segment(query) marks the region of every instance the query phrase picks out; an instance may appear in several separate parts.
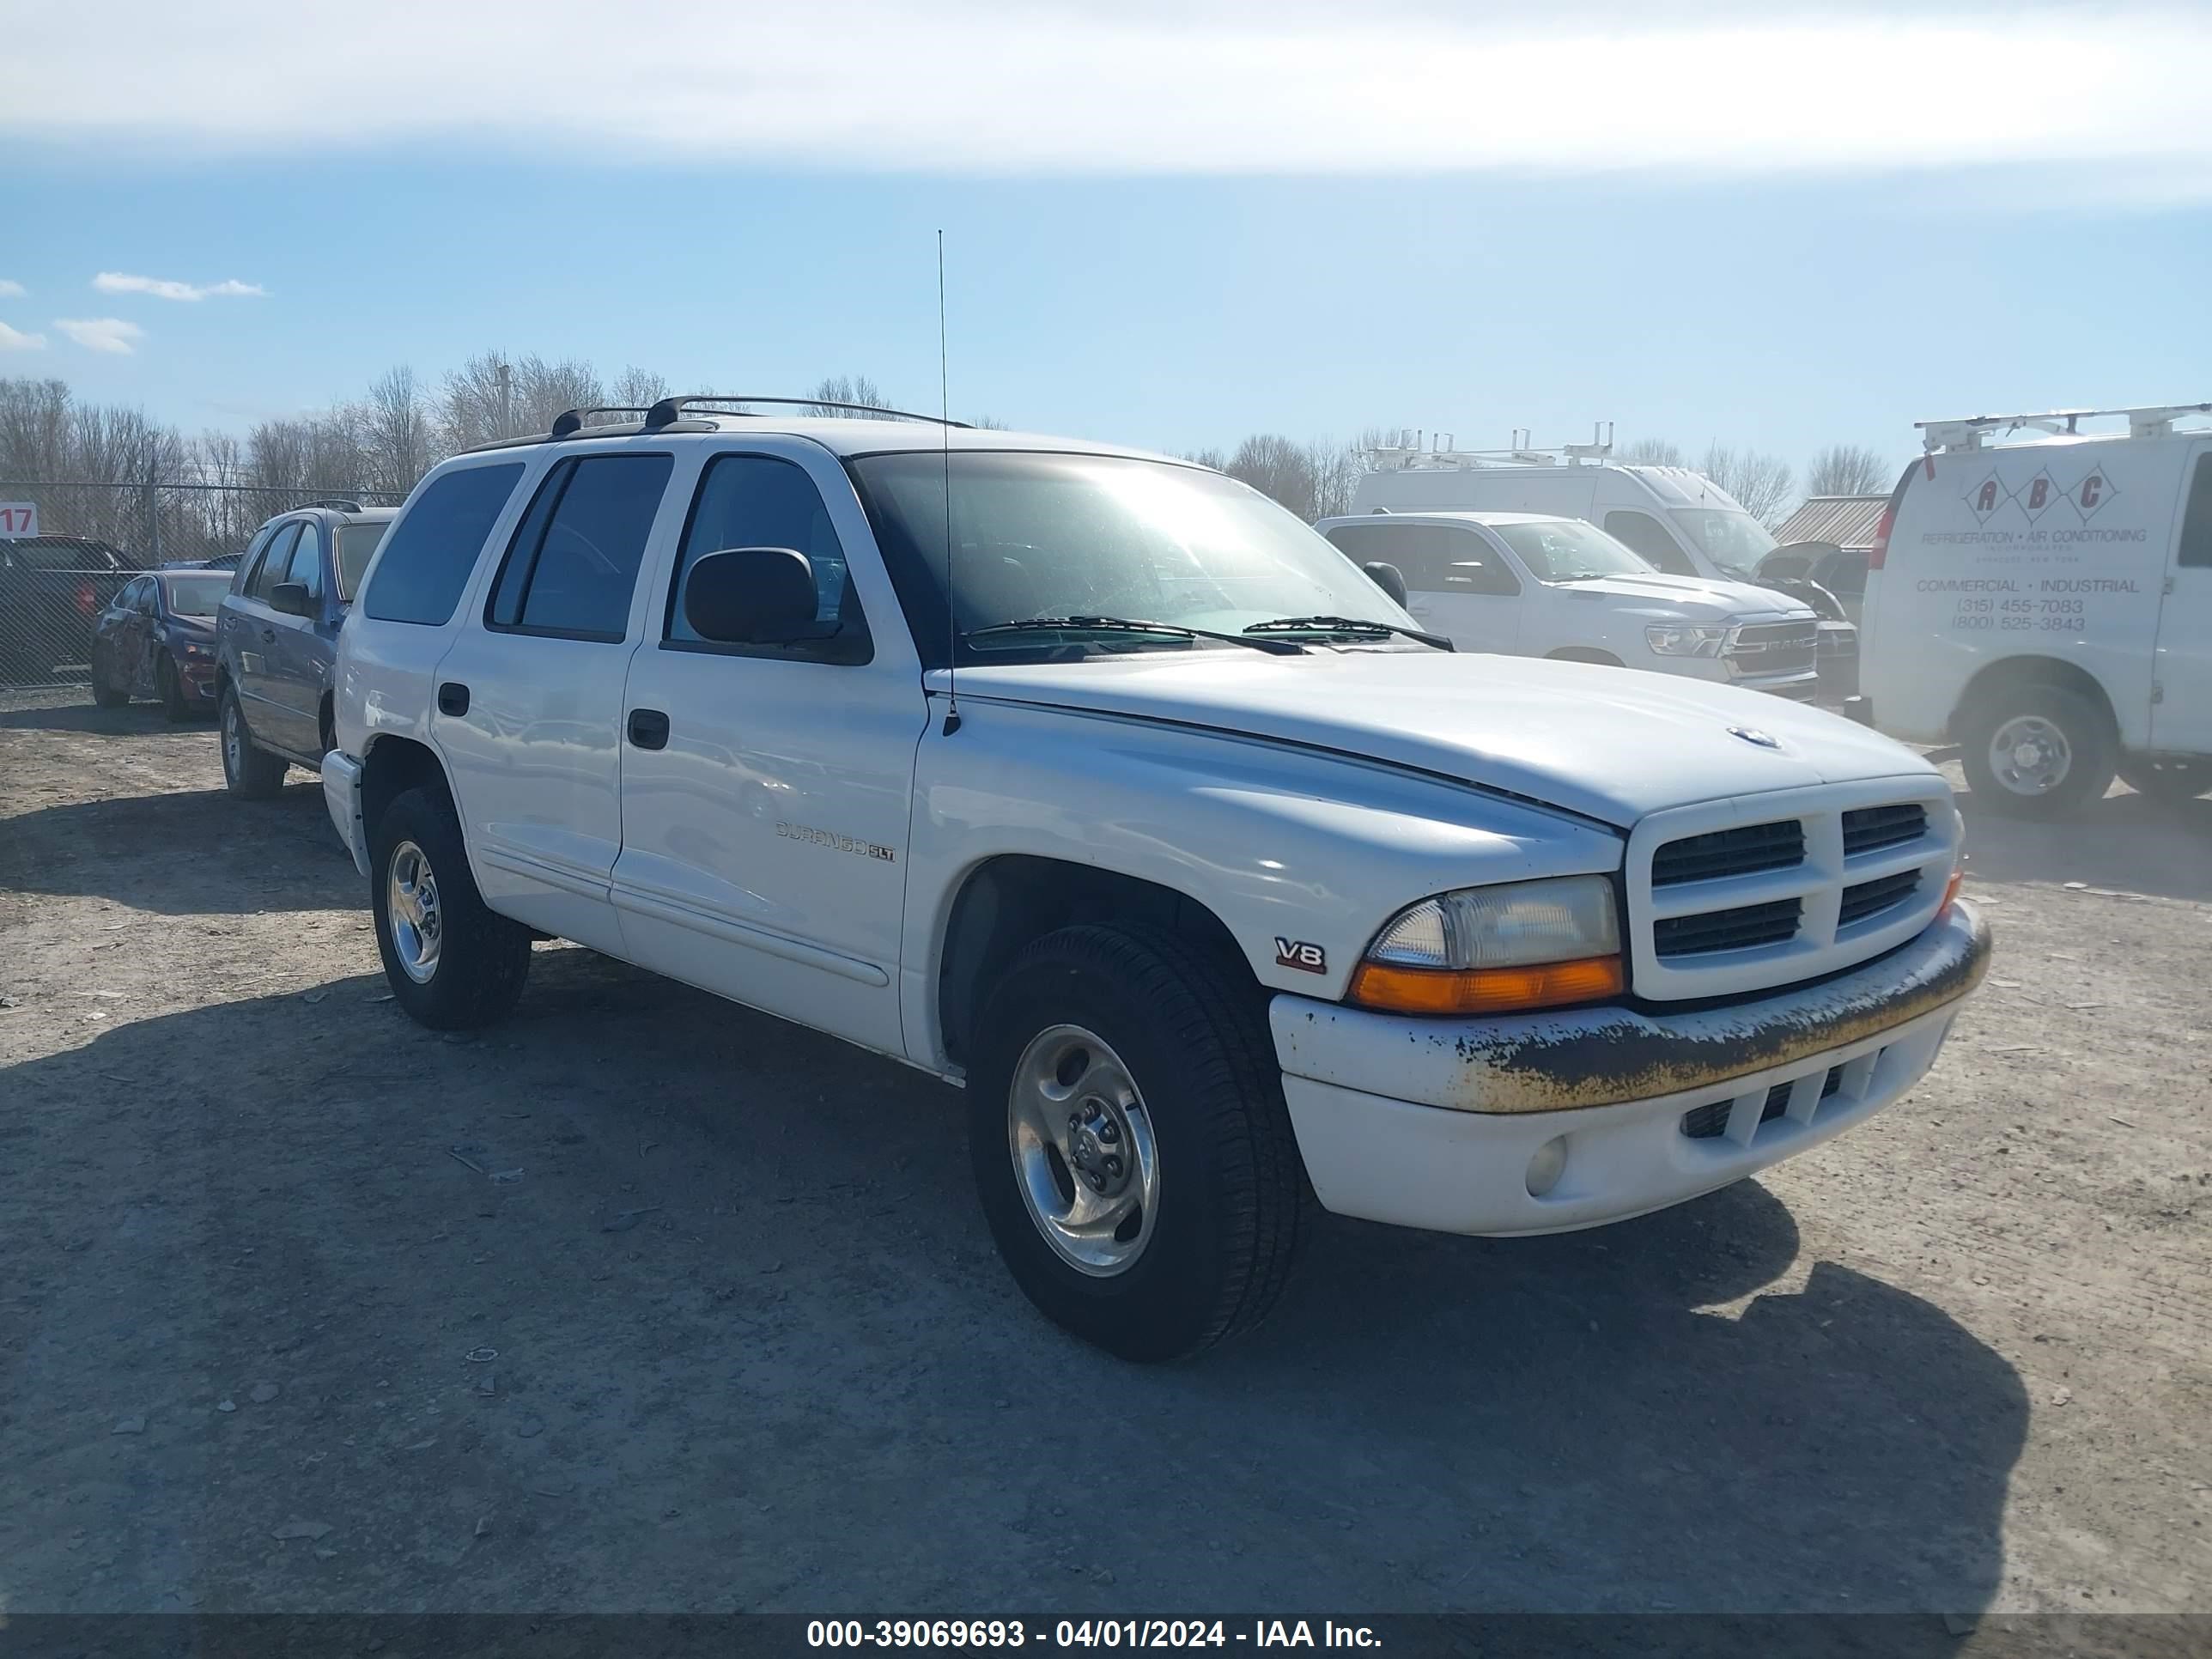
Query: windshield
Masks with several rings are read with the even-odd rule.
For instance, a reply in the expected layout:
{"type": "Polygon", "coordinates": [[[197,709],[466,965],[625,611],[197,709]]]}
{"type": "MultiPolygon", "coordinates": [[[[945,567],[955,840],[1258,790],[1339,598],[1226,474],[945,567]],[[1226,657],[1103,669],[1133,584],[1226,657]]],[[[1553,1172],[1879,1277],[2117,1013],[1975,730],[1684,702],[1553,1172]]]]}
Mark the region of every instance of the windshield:
{"type": "Polygon", "coordinates": [[[1655,574],[1655,567],[1617,539],[1585,521],[1565,519],[1490,525],[1492,531],[1505,541],[1538,580],[1547,583],[1608,575],[1645,575],[1655,574]]]}
{"type": "Polygon", "coordinates": [[[203,575],[179,575],[165,579],[167,605],[172,614],[182,617],[210,617],[216,614],[222,597],[230,590],[231,578],[226,574],[211,573],[203,575]]]}
{"type": "Polygon", "coordinates": [[[1729,576],[1748,580],[1759,560],[1779,545],[1775,538],[1749,514],[1738,510],[1708,508],[1676,508],[1672,515],[1703,552],[1729,576]]]}
{"type": "Polygon", "coordinates": [[[389,526],[388,521],[345,525],[337,532],[337,561],[338,598],[349,603],[356,591],[360,579],[389,526]]]}
{"type": "MultiPolygon", "coordinates": [[[[1330,615],[1408,627],[1413,622],[1345,555],[1296,517],[1255,491],[1215,473],[1165,463],[1071,454],[968,452],[950,457],[951,518],[956,539],[952,626],[963,635],[998,623],[1046,617],[1107,617],[1166,623],[1226,633],[1279,618],[1330,615]]],[[[926,663],[939,667],[946,661],[945,537],[946,457],[939,451],[911,451],[858,458],[849,462],[926,663]]],[[[1068,632],[1006,634],[963,643],[957,660],[997,660],[1035,652],[1234,649],[1172,635],[1068,632]]]]}

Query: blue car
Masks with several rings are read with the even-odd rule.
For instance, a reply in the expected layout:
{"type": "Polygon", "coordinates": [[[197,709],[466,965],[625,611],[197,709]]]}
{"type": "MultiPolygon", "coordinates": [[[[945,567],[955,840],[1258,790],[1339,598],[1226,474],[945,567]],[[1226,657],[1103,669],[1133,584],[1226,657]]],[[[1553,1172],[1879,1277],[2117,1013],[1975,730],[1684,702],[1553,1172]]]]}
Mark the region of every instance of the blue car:
{"type": "Polygon", "coordinates": [[[337,630],[359,583],[396,510],[331,501],[281,514],[264,525],[243,556],[220,604],[215,686],[226,783],[233,794],[257,799],[276,793],[292,763],[315,769],[331,743],[331,675],[337,630]]]}
{"type": "Polygon", "coordinates": [[[181,722],[212,712],[216,706],[216,614],[231,581],[227,572],[163,568],[128,580],[93,619],[89,660],[90,685],[94,702],[102,708],[119,707],[139,696],[157,699],[170,721],[181,722]]]}

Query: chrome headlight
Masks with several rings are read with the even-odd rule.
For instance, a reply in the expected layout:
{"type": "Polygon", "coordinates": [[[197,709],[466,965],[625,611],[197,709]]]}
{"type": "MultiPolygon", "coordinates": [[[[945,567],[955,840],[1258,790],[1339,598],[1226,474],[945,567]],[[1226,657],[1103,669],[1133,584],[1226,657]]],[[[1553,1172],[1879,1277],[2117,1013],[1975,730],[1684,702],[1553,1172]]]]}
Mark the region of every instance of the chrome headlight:
{"type": "Polygon", "coordinates": [[[1410,905],[1386,925],[1366,951],[1348,989],[1350,1000],[1363,1006],[1422,1013],[1502,1012],[1582,1001],[1618,994],[1626,987],[1613,885],[1607,878],[1594,874],[1455,890],[1410,905]]]}
{"type": "Polygon", "coordinates": [[[1705,658],[1715,658],[1720,656],[1730,629],[1725,625],[1668,625],[1647,626],[1644,633],[1649,648],[1656,654],[1705,658]]]}

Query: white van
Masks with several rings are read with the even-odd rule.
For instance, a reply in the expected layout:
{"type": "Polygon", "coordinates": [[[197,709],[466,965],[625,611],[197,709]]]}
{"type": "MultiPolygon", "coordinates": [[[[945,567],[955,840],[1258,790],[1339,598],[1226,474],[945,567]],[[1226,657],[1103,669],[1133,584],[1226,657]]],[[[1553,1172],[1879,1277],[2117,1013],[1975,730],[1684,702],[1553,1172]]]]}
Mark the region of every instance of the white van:
{"type": "MultiPolygon", "coordinates": [[[[1494,453],[1401,447],[1369,451],[1369,468],[1355,486],[1353,513],[1522,512],[1582,519],[1595,525],[1667,575],[1759,586],[1758,566],[1780,545],[1762,524],[1721,487],[1687,467],[1614,463],[1608,458],[1609,442],[1546,451],[1522,448],[1494,453]]],[[[1857,631],[1838,605],[1818,630],[1821,677],[1837,699],[1856,689],[1857,631]]],[[[1774,589],[1786,604],[1802,605],[1805,596],[1786,586],[1774,589]]]]}
{"type": "Polygon", "coordinates": [[[1770,591],[1735,582],[1661,574],[1622,544],[1583,520],[1532,513],[1384,513],[1320,520],[1315,527],[1362,566],[1389,565],[1405,586],[1401,600],[1423,626],[1463,649],[1642,668],[1811,701],[1816,690],[1816,618],[1810,609],[1770,591]]]}
{"type": "Polygon", "coordinates": [[[2049,817],[2102,796],[2116,773],[2142,793],[2181,800],[2212,788],[2212,428],[2176,429],[2177,420],[2212,414],[2211,404],[1923,422],[1925,453],[1899,479],[1869,560],[1865,605],[1864,715],[1888,732],[1922,742],[1956,740],[1976,799],[2001,811],[2049,817]],[[2124,417],[2125,433],[2082,433],[2080,424],[2096,416],[2124,417]],[[1990,444],[2014,433],[2037,434],[2023,442],[1990,444]]]}

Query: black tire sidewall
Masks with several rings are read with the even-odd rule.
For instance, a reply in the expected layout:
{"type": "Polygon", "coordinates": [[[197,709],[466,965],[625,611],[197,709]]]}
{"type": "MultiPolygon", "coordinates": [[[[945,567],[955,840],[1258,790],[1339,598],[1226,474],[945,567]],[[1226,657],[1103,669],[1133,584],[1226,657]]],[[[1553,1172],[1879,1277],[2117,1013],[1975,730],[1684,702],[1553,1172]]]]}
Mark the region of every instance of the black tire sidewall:
{"type": "Polygon", "coordinates": [[[191,709],[184,694],[181,677],[172,657],[165,653],[158,659],[155,674],[155,690],[162,705],[165,716],[173,723],[182,723],[190,718],[191,709]]]}
{"type": "Polygon", "coordinates": [[[1237,1246],[1221,1206],[1222,1166],[1214,1103],[1204,1097],[1209,1079],[1220,1087],[1219,1056],[1205,1052],[1216,1036],[1193,1044],[1172,1029],[1173,1017],[1142,1003],[1126,978],[1110,975],[1081,951],[1028,952],[989,997],[979,1019],[975,1060],[969,1077],[970,1152],[979,1198],[1008,1268],[1026,1295],[1047,1315],[1086,1340],[1129,1359],[1152,1360],[1177,1357],[1209,1340],[1237,1246]],[[1134,1265],[1111,1278],[1090,1276],[1064,1261],[1042,1236],[1024,1200],[1008,1146],[1006,1102],[1015,1067],[1032,1037],[1062,1023],[1082,1026],[1112,1048],[1128,1068],[1150,1118],[1160,1166],[1158,1210],[1146,1250],[1134,1265]]]}
{"type": "Polygon", "coordinates": [[[402,1009],[419,1023],[436,1030],[465,1030],[495,1021],[512,1007],[527,967],[529,941],[520,927],[489,910],[482,899],[468,861],[464,836],[450,799],[442,792],[417,787],[395,796],[370,832],[370,882],[374,932],[388,984],[402,1009]],[[416,981],[401,965],[393,939],[389,908],[389,871],[396,848],[410,841],[423,852],[437,885],[441,924],[439,961],[428,982],[416,981]]]}
{"type": "Polygon", "coordinates": [[[234,687],[224,688],[217,708],[218,744],[228,788],[234,795],[250,800],[272,798],[281,788],[288,763],[258,749],[234,687]],[[235,772],[233,769],[229,751],[228,728],[234,718],[237,723],[240,754],[235,772]]]}
{"type": "Polygon", "coordinates": [[[2104,794],[2118,772],[2118,739],[2108,714],[2090,698],[2063,686],[2030,686],[1987,697],[1968,723],[1960,757],[1976,802],[2002,815],[2033,818],[2058,817],[2077,811],[2104,794]],[[2068,774],[2056,788],[2039,796],[2024,796],[2007,789],[1996,777],[1989,762],[1990,742],[2005,722],[2025,714],[2042,717],[2059,727],[2068,741],[2071,758],[2068,774]]]}

